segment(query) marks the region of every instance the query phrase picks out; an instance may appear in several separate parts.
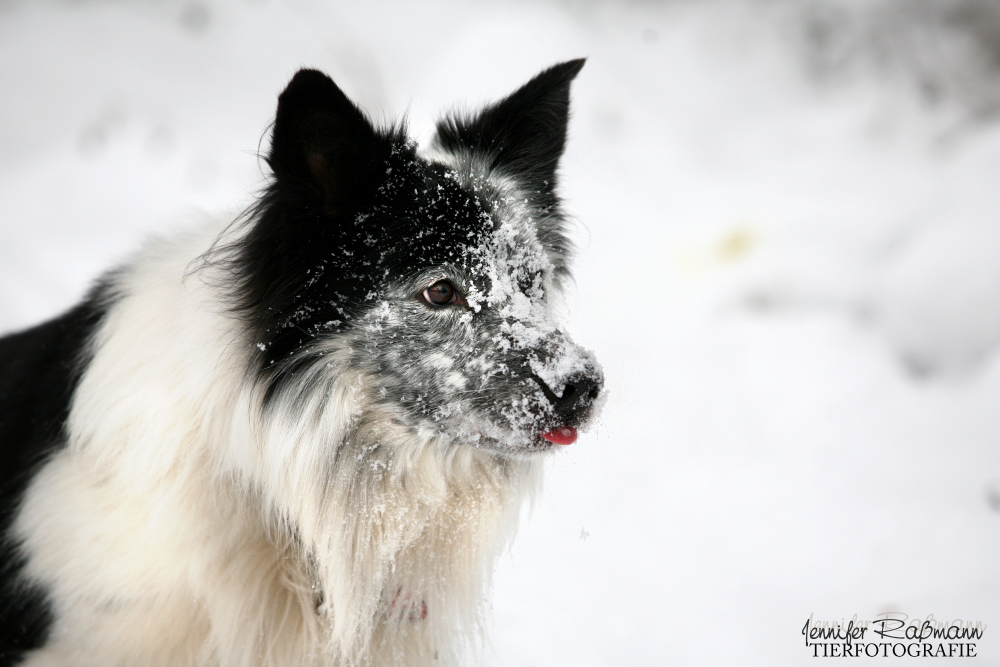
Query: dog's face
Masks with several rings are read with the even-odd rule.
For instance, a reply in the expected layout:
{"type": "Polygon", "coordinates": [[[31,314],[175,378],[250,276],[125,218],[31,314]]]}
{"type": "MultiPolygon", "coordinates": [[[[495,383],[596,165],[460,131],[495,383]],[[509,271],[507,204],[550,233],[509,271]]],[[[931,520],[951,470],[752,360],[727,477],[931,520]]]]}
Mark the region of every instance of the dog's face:
{"type": "Polygon", "coordinates": [[[378,131],[327,77],[315,71],[301,71],[281,96],[268,159],[276,178],[256,209],[234,262],[241,306],[255,340],[260,373],[272,396],[303,389],[302,376],[316,377],[315,369],[331,351],[367,377],[373,401],[387,406],[411,431],[509,455],[546,451],[555,442],[569,443],[593,417],[604,379],[593,356],[572,342],[556,318],[561,288],[568,277],[568,244],[555,187],[556,166],[564,146],[570,82],[583,64],[577,60],[548,69],[511,96],[469,119],[451,118],[441,123],[431,152],[422,156],[399,128],[378,131]]]}

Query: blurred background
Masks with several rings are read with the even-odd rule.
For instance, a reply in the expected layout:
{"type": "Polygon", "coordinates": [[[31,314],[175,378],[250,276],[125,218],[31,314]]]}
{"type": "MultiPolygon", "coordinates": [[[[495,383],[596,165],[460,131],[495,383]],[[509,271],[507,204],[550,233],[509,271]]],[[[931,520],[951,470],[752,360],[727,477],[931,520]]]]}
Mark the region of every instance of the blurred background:
{"type": "Polygon", "coordinates": [[[547,488],[497,572],[492,635],[482,663],[491,667],[638,665],[811,665],[800,631],[807,619],[872,618],[883,611],[981,622],[987,626],[973,665],[1000,665],[1000,78],[1000,3],[996,0],[791,0],[322,2],[318,0],[0,0],[0,331],[48,319],[78,299],[94,277],[129,254],[142,239],[246,206],[263,181],[261,150],[279,91],[301,65],[324,69],[377,119],[407,115],[416,137],[427,140],[440,110],[473,107],[507,94],[549,64],[585,55],[590,60],[573,86],[573,115],[561,183],[579,247],[572,332],[604,362],[611,394],[600,427],[551,460],[547,488]]]}

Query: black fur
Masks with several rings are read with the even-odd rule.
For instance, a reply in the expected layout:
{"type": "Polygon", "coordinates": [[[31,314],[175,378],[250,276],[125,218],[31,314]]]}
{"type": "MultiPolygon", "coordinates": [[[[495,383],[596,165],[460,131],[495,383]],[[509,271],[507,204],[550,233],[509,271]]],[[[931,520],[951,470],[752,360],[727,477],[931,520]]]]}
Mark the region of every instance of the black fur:
{"type": "Polygon", "coordinates": [[[86,346],[107,308],[98,289],[87,301],[58,318],[28,330],[0,338],[0,665],[14,665],[23,652],[41,646],[46,637],[51,620],[51,611],[43,590],[26,585],[18,579],[22,563],[9,532],[14,515],[34,471],[53,453],[66,444],[65,428],[70,402],[84,364],[86,346]]]}
{"type": "Polygon", "coordinates": [[[528,185],[538,207],[544,211],[554,210],[558,205],[555,190],[558,163],[565,146],[568,119],[570,85],[585,63],[585,59],[578,59],[556,65],[540,73],[512,95],[488,107],[472,118],[454,116],[440,122],[437,127],[437,142],[447,150],[470,149],[487,157],[491,168],[509,172],[528,185]]]}
{"type": "MultiPolygon", "coordinates": [[[[275,179],[248,216],[249,232],[236,246],[220,249],[219,255],[230,266],[238,308],[258,344],[259,369],[273,379],[267,396],[272,396],[309,358],[297,355],[320,335],[349,328],[353,319],[382,297],[387,276],[410,276],[426,266],[467,262],[459,251],[493,229],[483,222],[493,213],[488,193],[474,191],[457,183],[443,166],[417,157],[415,146],[406,137],[404,125],[377,129],[331,79],[316,70],[301,70],[280,96],[268,160],[275,179]]],[[[440,125],[438,140],[446,149],[481,153],[490,166],[508,168],[530,187],[535,206],[552,220],[542,239],[562,258],[570,246],[562,232],[555,187],[555,168],[565,146],[570,83],[585,62],[581,59],[550,68],[508,97],[468,120],[453,119],[440,125]]]]}

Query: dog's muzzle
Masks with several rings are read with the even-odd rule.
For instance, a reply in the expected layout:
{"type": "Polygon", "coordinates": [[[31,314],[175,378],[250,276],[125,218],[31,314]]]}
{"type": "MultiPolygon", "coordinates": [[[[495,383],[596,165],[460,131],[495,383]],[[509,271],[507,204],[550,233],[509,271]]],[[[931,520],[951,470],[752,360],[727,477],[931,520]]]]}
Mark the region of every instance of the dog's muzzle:
{"type": "Polygon", "coordinates": [[[550,402],[559,426],[574,427],[581,425],[590,417],[593,407],[600,395],[603,388],[604,381],[603,374],[598,368],[594,367],[582,372],[575,373],[566,379],[561,387],[557,387],[558,392],[548,385],[536,375],[532,377],[540,386],[543,392],[550,402]]]}

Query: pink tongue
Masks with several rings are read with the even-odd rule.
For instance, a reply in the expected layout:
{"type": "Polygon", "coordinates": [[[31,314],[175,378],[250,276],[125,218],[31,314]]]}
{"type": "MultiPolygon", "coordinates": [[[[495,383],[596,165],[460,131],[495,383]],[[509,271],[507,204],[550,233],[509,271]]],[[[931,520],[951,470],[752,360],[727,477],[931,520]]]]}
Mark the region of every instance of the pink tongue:
{"type": "Polygon", "coordinates": [[[573,444],[577,439],[577,430],[572,427],[558,427],[541,435],[543,438],[555,444],[562,445],[566,445],[573,444]]]}

